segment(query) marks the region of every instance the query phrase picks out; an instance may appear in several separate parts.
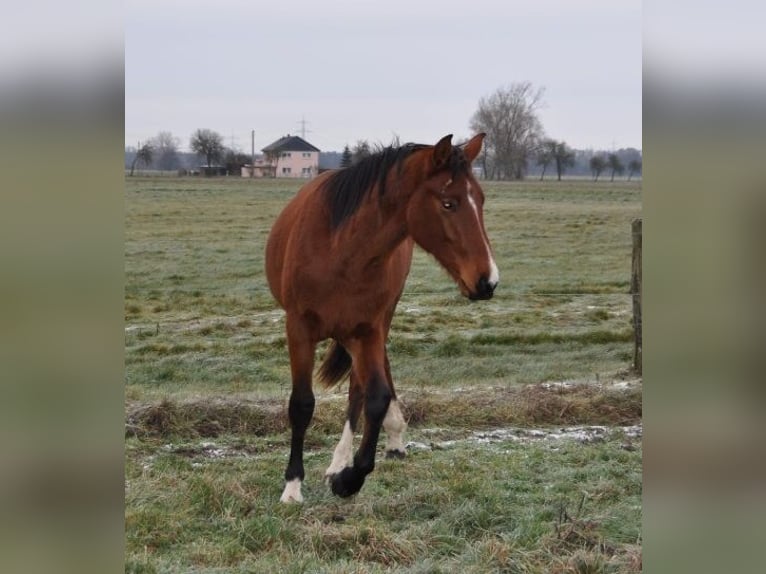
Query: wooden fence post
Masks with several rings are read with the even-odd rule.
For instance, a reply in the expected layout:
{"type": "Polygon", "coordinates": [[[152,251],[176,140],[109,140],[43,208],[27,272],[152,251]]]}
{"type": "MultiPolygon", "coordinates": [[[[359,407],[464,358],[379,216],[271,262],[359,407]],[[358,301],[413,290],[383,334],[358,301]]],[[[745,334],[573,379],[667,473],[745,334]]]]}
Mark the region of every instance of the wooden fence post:
{"type": "Polygon", "coordinates": [[[631,289],[633,308],[633,323],[635,336],[634,359],[634,367],[636,372],[640,375],[642,374],[642,306],[641,302],[642,284],[642,219],[635,219],[632,223],[632,266],[631,289]]]}

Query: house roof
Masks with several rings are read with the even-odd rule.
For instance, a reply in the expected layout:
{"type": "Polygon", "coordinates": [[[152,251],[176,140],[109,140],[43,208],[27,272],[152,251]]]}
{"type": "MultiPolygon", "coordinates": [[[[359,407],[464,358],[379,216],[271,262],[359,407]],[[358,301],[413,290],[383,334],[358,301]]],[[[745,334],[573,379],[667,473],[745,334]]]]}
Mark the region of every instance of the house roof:
{"type": "Polygon", "coordinates": [[[262,151],[267,152],[295,151],[302,152],[310,151],[311,152],[319,152],[320,150],[300,137],[296,136],[292,136],[288,134],[262,149],[262,151]]]}

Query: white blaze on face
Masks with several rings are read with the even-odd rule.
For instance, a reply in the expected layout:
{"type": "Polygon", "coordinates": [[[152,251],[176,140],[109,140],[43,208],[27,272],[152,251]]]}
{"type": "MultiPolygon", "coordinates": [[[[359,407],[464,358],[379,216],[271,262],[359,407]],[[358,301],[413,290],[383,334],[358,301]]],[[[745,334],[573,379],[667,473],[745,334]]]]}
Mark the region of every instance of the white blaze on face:
{"type": "MultiPolygon", "coordinates": [[[[496,286],[499,281],[499,271],[494,259],[492,252],[485,238],[484,241],[486,248],[490,266],[490,273],[488,281],[493,288],[496,286]]],[[[477,224],[481,229],[481,221],[480,221],[478,208],[471,192],[472,186],[467,180],[466,185],[467,195],[468,201],[476,217],[477,224]]],[[[483,232],[481,237],[484,237],[483,232]]]]}
{"type": "Polygon", "coordinates": [[[351,427],[350,422],[346,421],[341,438],[334,452],[332,461],[325,473],[326,477],[339,473],[348,466],[352,466],[353,462],[353,440],[354,436],[351,427]]]}
{"type": "Polygon", "coordinates": [[[490,268],[491,272],[488,280],[490,284],[494,287],[498,284],[499,280],[499,271],[494,259],[490,253],[490,268]]]}
{"type": "Polygon", "coordinates": [[[296,478],[288,482],[287,482],[283,493],[279,500],[283,503],[295,502],[300,503],[304,501],[301,492],[301,479],[296,478]]]}

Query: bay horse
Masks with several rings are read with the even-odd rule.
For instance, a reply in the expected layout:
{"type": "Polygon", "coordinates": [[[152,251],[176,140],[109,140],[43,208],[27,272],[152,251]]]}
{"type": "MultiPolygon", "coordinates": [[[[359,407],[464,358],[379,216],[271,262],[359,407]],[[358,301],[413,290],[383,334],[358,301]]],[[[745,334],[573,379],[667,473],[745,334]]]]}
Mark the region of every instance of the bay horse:
{"type": "Polygon", "coordinates": [[[386,346],[388,332],[410,268],[415,243],[436,258],[452,278],[462,294],[472,300],[490,300],[500,279],[483,221],[484,194],[470,167],[479,153],[485,134],[480,133],[462,145],[453,145],[449,134],[433,145],[410,144],[386,147],[351,166],[322,174],[305,184],[277,218],[267,241],[265,265],[270,291],[286,313],[286,335],[293,383],[287,411],[292,434],[282,502],[302,502],[301,484],[304,479],[303,442],[316,405],[312,385],[316,345],[322,340],[333,339],[317,375],[328,388],[350,374],[349,399],[344,430],[325,475],[333,493],[344,498],[358,492],[373,469],[381,425],[387,432],[386,456],[400,458],[406,455],[402,438],[406,425],[396,398],[386,346]],[[362,409],[365,413],[362,442],[352,459],[354,434],[362,409]]]}

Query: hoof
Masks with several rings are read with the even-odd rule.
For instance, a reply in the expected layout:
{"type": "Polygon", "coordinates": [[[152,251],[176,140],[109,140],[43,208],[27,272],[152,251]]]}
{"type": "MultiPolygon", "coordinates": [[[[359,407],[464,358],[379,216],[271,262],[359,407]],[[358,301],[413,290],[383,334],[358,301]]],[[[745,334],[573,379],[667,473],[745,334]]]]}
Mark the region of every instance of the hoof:
{"type": "Polygon", "coordinates": [[[339,497],[346,498],[358,492],[364,483],[365,477],[361,473],[356,471],[353,467],[346,467],[341,472],[330,477],[330,484],[332,492],[339,497]]]}
{"type": "Polygon", "coordinates": [[[324,476],[325,482],[329,484],[329,481],[335,476],[339,474],[346,468],[350,468],[353,466],[353,462],[349,462],[348,466],[341,466],[333,467],[332,465],[326,469],[324,476]]]}
{"type": "Polygon", "coordinates": [[[386,459],[403,459],[406,457],[406,453],[402,450],[388,450],[385,454],[386,459]]]}
{"type": "Polygon", "coordinates": [[[303,498],[301,492],[301,481],[297,478],[286,483],[284,491],[280,498],[280,502],[285,503],[303,503],[303,498]]]}
{"type": "Polygon", "coordinates": [[[329,468],[325,473],[324,480],[325,484],[330,485],[333,479],[341,473],[344,469],[332,470],[332,472],[329,468]]]}

